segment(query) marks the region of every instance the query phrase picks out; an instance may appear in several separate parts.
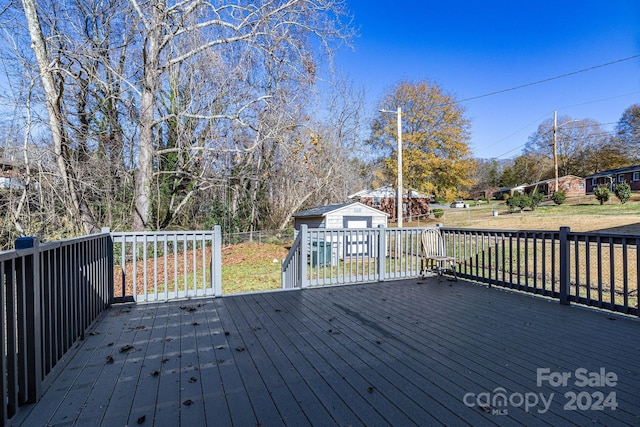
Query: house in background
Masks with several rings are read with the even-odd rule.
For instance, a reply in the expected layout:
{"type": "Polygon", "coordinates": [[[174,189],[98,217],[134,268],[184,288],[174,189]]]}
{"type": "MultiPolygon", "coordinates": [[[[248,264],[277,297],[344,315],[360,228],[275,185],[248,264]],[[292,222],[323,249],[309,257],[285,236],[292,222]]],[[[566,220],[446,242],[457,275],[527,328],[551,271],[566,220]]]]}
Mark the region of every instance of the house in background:
{"type": "MultiPolygon", "coordinates": [[[[397,193],[396,189],[391,186],[385,186],[380,188],[372,190],[362,190],[347,197],[350,199],[356,201],[384,212],[388,214],[391,221],[397,221],[397,210],[396,205],[397,193]]],[[[418,192],[413,189],[410,194],[406,190],[403,195],[403,219],[409,219],[423,217],[429,215],[431,197],[418,192]]]]}
{"type": "Polygon", "coordinates": [[[320,206],[293,214],[295,231],[299,231],[303,223],[310,229],[325,229],[316,239],[309,242],[309,252],[313,266],[320,264],[330,263],[333,265],[345,256],[357,255],[368,256],[372,253],[376,242],[372,240],[371,233],[363,229],[387,226],[388,214],[376,209],[357,202],[320,206]],[[345,229],[343,228],[355,230],[347,235],[331,233],[331,229],[345,229]]]}
{"type": "MultiPolygon", "coordinates": [[[[558,191],[564,191],[568,197],[579,196],[585,196],[585,181],[583,178],[573,175],[567,175],[558,178],[558,191]]],[[[530,194],[537,190],[538,192],[549,196],[553,194],[555,190],[555,178],[552,178],[524,186],[523,191],[528,194],[530,194]]]]}
{"type": "Polygon", "coordinates": [[[611,191],[615,184],[624,182],[628,183],[632,191],[640,191],[640,164],[628,167],[620,168],[599,172],[585,177],[586,193],[588,194],[593,193],[594,189],[599,185],[606,185],[611,191]]]}
{"type": "Polygon", "coordinates": [[[493,198],[497,200],[505,200],[505,195],[510,196],[517,192],[523,193],[525,188],[526,184],[516,186],[508,187],[504,187],[500,188],[493,192],[493,198]]]}
{"type": "MultiPolygon", "coordinates": [[[[23,190],[27,185],[26,173],[24,163],[18,162],[8,158],[0,157],[0,189],[9,190],[23,190]]],[[[31,189],[39,189],[37,182],[31,181],[31,189]]]]}

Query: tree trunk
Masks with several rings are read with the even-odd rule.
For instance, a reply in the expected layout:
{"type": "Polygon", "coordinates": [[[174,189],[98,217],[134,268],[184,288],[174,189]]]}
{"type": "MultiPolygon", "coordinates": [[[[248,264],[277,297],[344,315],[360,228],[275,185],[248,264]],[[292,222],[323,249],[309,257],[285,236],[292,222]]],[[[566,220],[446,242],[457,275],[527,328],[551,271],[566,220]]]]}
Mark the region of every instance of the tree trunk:
{"type": "Polygon", "coordinates": [[[161,28],[163,8],[162,2],[157,1],[153,11],[153,17],[143,53],[144,59],[144,77],[141,102],[138,168],[135,177],[135,203],[133,215],[133,226],[135,231],[144,231],[149,224],[149,213],[151,189],[153,174],[153,134],[154,112],[159,84],[159,61],[162,32],[161,28]]]}
{"type": "Polygon", "coordinates": [[[87,234],[97,231],[97,226],[88,206],[76,187],[75,175],[73,169],[68,166],[68,160],[67,137],[61,113],[61,104],[62,95],[57,87],[54,75],[49,65],[50,61],[47,51],[45,39],[40,24],[35,2],[34,0],[23,0],[22,2],[32,42],[32,48],[36,57],[45,94],[50,127],[54,144],[54,151],[57,165],[68,197],[67,210],[72,220],[80,218],[82,227],[87,234]]]}

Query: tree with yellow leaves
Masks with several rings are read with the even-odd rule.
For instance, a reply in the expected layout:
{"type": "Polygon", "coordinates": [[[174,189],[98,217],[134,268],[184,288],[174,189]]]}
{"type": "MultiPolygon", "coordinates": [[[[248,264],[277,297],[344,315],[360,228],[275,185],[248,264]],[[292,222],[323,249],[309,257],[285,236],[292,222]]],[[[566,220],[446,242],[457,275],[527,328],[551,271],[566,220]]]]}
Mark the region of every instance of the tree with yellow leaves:
{"type": "MultiPolygon", "coordinates": [[[[401,107],[402,133],[403,186],[409,190],[413,189],[451,201],[466,194],[466,190],[472,183],[472,176],[475,166],[468,143],[470,136],[470,120],[465,117],[465,108],[457,104],[454,97],[444,92],[437,84],[426,81],[414,83],[404,81],[399,83],[382,98],[379,104],[380,109],[394,109],[401,107]]],[[[397,168],[397,115],[381,114],[372,122],[371,136],[368,142],[380,154],[381,178],[387,183],[396,182],[397,168]]]]}

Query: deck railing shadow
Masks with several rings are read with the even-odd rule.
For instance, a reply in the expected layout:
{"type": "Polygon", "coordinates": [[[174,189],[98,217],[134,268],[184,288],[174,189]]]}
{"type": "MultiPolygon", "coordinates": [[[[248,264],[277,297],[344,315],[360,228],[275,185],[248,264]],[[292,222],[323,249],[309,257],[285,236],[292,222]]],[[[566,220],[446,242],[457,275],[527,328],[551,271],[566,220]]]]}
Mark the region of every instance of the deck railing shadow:
{"type": "MultiPolygon", "coordinates": [[[[0,358],[0,390],[6,401],[0,407],[0,424],[7,425],[23,406],[37,401],[59,371],[65,368],[68,352],[111,304],[123,301],[148,302],[182,298],[213,297],[222,295],[222,264],[220,227],[209,231],[112,233],[107,230],[93,235],[42,244],[36,238],[19,238],[15,250],[0,252],[0,340],[4,345],[0,358]]],[[[457,258],[459,277],[474,281],[549,296],[563,304],[578,303],[638,316],[638,290],[640,286],[640,237],[601,233],[573,233],[566,226],[557,231],[528,231],[476,230],[440,227],[448,254],[457,258]]],[[[308,229],[303,226],[295,238],[289,254],[282,264],[282,287],[286,289],[403,279],[419,276],[424,269],[420,238],[424,228],[308,229]]]]}

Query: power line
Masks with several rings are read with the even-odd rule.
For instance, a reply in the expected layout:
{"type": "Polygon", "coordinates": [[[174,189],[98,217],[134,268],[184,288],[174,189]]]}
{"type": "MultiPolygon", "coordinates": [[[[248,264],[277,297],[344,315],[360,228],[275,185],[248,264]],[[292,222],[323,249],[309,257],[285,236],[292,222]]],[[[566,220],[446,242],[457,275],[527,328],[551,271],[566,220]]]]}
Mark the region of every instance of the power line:
{"type": "Polygon", "coordinates": [[[579,70],[536,81],[528,83],[514,87],[493,92],[460,100],[457,102],[465,102],[491,96],[516,90],[535,85],[567,77],[615,64],[635,59],[640,57],[640,55],[635,55],[630,57],[620,59],[602,64],[579,70]]]}

